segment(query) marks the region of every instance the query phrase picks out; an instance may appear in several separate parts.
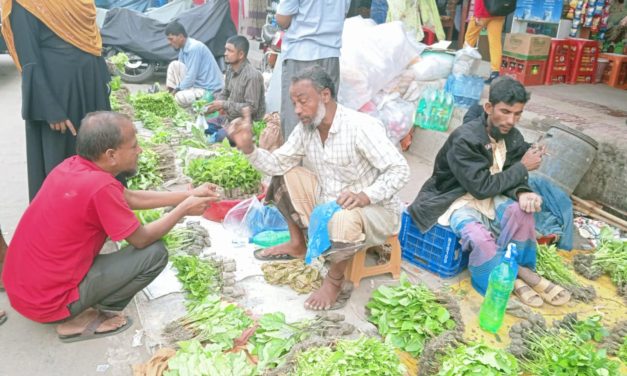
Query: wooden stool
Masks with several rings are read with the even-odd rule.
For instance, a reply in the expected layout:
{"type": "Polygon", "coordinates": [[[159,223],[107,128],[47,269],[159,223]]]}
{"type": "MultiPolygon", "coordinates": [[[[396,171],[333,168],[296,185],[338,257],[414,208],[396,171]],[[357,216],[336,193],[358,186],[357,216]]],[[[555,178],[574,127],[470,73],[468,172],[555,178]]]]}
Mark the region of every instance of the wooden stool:
{"type": "Polygon", "coordinates": [[[356,253],[347,266],[345,280],[350,280],[356,289],[359,285],[361,279],[366,277],[378,275],[386,273],[391,273],[393,278],[397,280],[400,276],[401,266],[401,249],[398,235],[393,235],[388,237],[385,244],[390,244],[392,248],[391,252],[390,261],[383,265],[367,266],[365,265],[366,259],[367,248],[363,248],[356,253]]]}
{"type": "Polygon", "coordinates": [[[609,60],[608,67],[604,71],[602,82],[612,87],[627,90],[627,55],[611,53],[603,53],[598,56],[609,60]]]}

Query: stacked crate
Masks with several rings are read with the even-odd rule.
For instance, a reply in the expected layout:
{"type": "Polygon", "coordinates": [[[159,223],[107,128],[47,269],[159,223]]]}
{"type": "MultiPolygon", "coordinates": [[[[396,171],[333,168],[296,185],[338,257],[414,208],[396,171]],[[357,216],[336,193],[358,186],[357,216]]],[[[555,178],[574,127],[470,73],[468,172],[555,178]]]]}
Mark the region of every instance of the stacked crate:
{"type": "Polygon", "coordinates": [[[540,85],[544,84],[547,59],[551,45],[551,38],[546,36],[522,33],[506,34],[500,71],[500,75],[510,76],[527,86],[536,85],[540,85]]]}
{"type": "Polygon", "coordinates": [[[568,82],[570,77],[570,45],[567,39],[552,39],[551,44],[544,83],[548,85],[568,82]]]}
{"type": "Polygon", "coordinates": [[[602,78],[602,82],[610,86],[624,90],[627,89],[627,55],[611,53],[604,53],[599,56],[606,59],[609,61],[608,65],[603,74],[602,78]]]}
{"type": "Polygon", "coordinates": [[[568,42],[570,46],[569,59],[571,69],[570,70],[571,73],[569,78],[568,83],[573,84],[590,83],[594,83],[599,53],[599,45],[598,41],[578,38],[569,38],[568,42]]]}

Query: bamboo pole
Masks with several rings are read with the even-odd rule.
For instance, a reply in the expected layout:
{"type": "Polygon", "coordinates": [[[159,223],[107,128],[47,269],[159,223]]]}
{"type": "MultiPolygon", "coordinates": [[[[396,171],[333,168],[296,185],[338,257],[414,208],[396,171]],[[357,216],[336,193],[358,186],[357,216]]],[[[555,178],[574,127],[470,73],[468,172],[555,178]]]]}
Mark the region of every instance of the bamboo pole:
{"type": "Polygon", "coordinates": [[[578,210],[585,214],[590,216],[607,222],[615,226],[620,228],[624,231],[627,231],[627,221],[624,220],[607,212],[593,204],[590,203],[576,196],[572,195],[571,197],[573,200],[578,210]]]}

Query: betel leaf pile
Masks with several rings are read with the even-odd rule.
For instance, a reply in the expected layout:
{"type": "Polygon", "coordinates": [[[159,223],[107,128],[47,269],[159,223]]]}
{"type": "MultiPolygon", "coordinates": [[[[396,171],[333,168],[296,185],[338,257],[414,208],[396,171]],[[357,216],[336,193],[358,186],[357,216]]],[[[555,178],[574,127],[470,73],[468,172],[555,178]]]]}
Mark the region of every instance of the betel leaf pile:
{"type": "Polygon", "coordinates": [[[199,341],[184,341],[179,343],[180,349],[177,351],[175,356],[168,361],[168,369],[162,374],[165,376],[198,376],[202,375],[229,376],[250,376],[255,375],[255,367],[248,361],[245,352],[231,353],[233,352],[223,353],[219,345],[209,344],[203,347],[199,341]]]}
{"type": "Polygon", "coordinates": [[[515,357],[503,350],[492,348],[484,344],[478,343],[470,343],[454,348],[450,348],[442,358],[442,362],[438,376],[468,376],[472,375],[491,376],[514,376],[519,374],[519,369],[518,362],[515,357]]]}
{"type": "Polygon", "coordinates": [[[383,285],[373,292],[372,296],[366,307],[369,309],[369,320],[376,325],[381,335],[385,337],[385,341],[402,350],[416,356],[421,353],[427,341],[447,330],[455,329],[456,324],[449,312],[443,305],[439,303],[434,293],[424,285],[415,285],[409,282],[406,275],[402,274],[398,286],[391,287],[383,285]]]}

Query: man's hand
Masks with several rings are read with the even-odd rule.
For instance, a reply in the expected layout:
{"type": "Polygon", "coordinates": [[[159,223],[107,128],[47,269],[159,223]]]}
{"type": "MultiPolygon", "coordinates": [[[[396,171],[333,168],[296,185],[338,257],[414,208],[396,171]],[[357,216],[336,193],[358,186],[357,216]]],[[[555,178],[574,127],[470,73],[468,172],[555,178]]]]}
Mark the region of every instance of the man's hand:
{"type": "Polygon", "coordinates": [[[249,106],[242,109],[243,116],[234,120],[227,126],[226,130],[228,136],[244,154],[250,154],[254,149],[251,118],[249,106]]]}
{"type": "Polygon", "coordinates": [[[540,212],[542,203],[542,198],[537,194],[533,192],[525,192],[519,194],[518,197],[519,206],[524,212],[529,213],[540,212]]]}
{"type": "Polygon", "coordinates": [[[72,123],[69,119],[67,119],[56,123],[50,123],[49,125],[52,130],[61,132],[63,135],[68,129],[72,135],[76,137],[77,133],[72,123]]]}
{"type": "Polygon", "coordinates": [[[189,196],[180,204],[182,207],[186,215],[196,216],[201,215],[205,212],[212,202],[218,200],[214,197],[205,197],[189,196]]]}
{"type": "Polygon", "coordinates": [[[336,201],[338,205],[339,205],[344,209],[350,210],[359,207],[364,207],[370,204],[370,200],[368,196],[363,192],[355,193],[349,191],[345,191],[341,193],[336,201]]]}
{"type": "Polygon", "coordinates": [[[211,113],[213,112],[222,110],[224,106],[224,101],[220,100],[216,100],[212,102],[207,106],[206,113],[211,113]]]}
{"type": "Polygon", "coordinates": [[[220,200],[220,190],[218,186],[214,184],[210,183],[205,183],[191,190],[192,196],[213,198],[216,201],[220,200]]]}
{"type": "Polygon", "coordinates": [[[539,168],[542,160],[542,156],[546,153],[546,146],[537,146],[535,145],[530,148],[527,151],[523,156],[520,162],[525,166],[528,171],[532,171],[539,168]]]}

